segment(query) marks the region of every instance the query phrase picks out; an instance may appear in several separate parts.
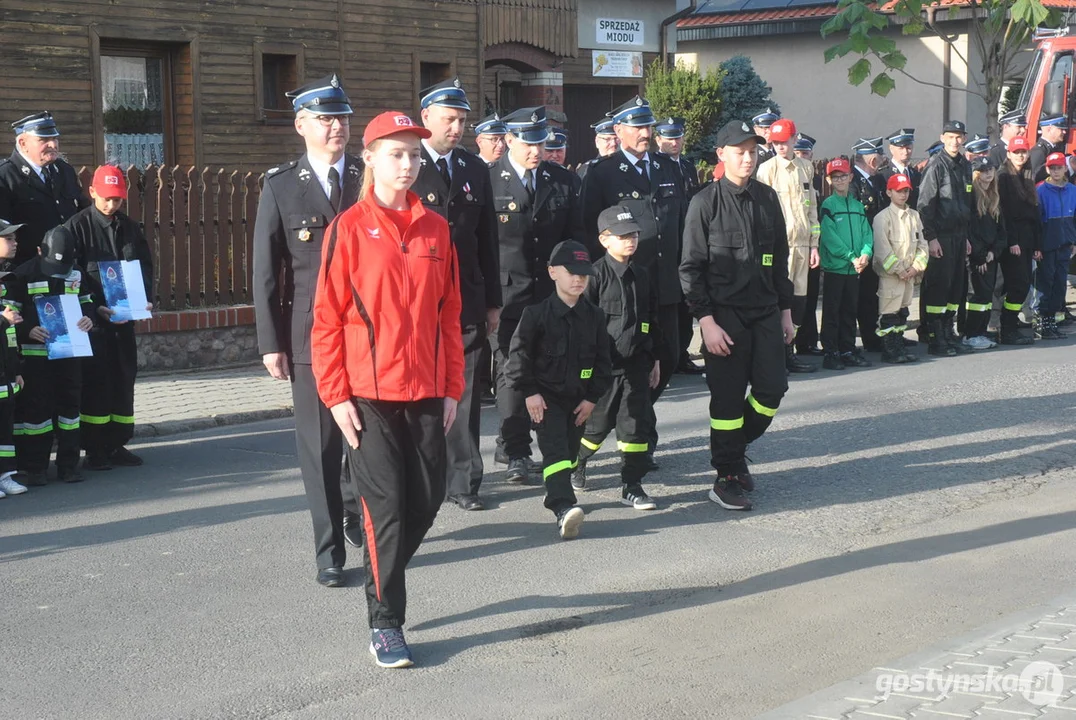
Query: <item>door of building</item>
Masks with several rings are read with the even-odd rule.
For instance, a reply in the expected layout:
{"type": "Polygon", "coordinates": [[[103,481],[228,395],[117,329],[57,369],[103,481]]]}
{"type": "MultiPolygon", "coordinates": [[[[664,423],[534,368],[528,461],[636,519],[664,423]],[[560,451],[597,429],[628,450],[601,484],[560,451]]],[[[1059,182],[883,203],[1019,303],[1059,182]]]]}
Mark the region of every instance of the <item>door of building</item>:
{"type": "Polygon", "coordinates": [[[567,125],[570,141],[565,163],[573,167],[594,157],[596,153],[593,142],[593,132],[590,126],[595,123],[611,110],[633,98],[640,90],[639,85],[564,85],[564,109],[568,119],[567,125]]]}

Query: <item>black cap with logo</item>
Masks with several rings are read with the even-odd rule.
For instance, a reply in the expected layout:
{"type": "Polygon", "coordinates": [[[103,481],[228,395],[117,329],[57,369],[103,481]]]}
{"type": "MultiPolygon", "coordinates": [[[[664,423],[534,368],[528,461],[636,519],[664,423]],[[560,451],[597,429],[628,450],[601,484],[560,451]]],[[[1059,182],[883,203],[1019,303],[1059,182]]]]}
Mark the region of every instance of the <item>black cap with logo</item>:
{"type": "Polygon", "coordinates": [[[560,242],[553,248],[548,263],[549,267],[562,266],[575,275],[595,275],[589,253],[583,244],[569,240],[560,242]]]}

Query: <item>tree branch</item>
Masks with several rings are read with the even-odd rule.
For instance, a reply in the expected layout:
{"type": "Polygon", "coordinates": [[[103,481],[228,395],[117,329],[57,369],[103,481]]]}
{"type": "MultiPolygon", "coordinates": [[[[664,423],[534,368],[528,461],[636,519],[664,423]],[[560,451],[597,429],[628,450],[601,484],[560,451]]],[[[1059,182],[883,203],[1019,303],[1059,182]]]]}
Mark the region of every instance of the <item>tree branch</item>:
{"type": "Polygon", "coordinates": [[[887,71],[894,71],[899,73],[912,81],[921,85],[933,87],[945,90],[952,90],[977,96],[987,102],[987,98],[982,93],[970,88],[965,88],[953,86],[948,86],[938,83],[922,80],[912,75],[901,68],[890,67],[886,66],[880,55],[872,50],[871,54],[875,56],[878,60],[882,62],[887,71]]]}
{"type": "Polygon", "coordinates": [[[936,25],[934,19],[934,12],[935,8],[931,8],[926,11],[927,21],[923,24],[931,30],[951,48],[954,53],[963,61],[966,66],[970,68],[970,64],[956,45],[954,40],[949,36],[942,32],[936,25]]]}

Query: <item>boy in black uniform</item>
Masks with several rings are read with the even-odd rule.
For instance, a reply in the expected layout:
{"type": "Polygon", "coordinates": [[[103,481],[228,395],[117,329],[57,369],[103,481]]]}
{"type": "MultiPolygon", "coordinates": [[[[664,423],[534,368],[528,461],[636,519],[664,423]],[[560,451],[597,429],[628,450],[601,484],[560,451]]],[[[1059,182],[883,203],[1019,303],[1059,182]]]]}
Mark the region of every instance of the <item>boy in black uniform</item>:
{"type": "Polygon", "coordinates": [[[546,492],[545,506],[555,514],[561,539],[576,538],[585,513],[577,505],[569,477],[577,465],[584,425],[609,386],[611,369],[608,334],[604,312],[584,297],[589,276],[596,274],[586,248],[578,242],[564,240],[552,249],[547,269],[556,286],[556,292],[539,303],[525,307],[512,339],[505,374],[507,384],[526,398],[526,409],[535,427],[543,459],[543,475],[546,492]]]}
{"type": "MultiPolygon", "coordinates": [[[[81,443],[86,452],[85,467],[92,470],[108,470],[115,466],[139,466],[144,461],[124,447],[134,435],[134,390],[137,368],[137,351],[133,323],[127,321],[109,322],[113,311],[103,305],[99,310],[102,319],[90,336],[94,356],[82,359],[83,376],[95,379],[82,385],[81,443]]],[[[135,260],[140,263],[147,300],[152,298],[153,269],[150,248],[138,225],[120,210],[127,195],[126,178],[118,167],[105,165],[96,170],[90,190],[94,205],[71,217],[65,224],[76,237],[75,256],[77,265],[86,269],[97,285],[101,285],[100,262],[135,260]]]]}
{"type": "Polygon", "coordinates": [[[622,454],[622,502],[638,510],[654,510],[658,506],[643,490],[641,481],[649,469],[646,455],[656,419],[649,393],[660,381],[660,368],[655,347],[660,343],[657,324],[658,292],[645,269],[636,266],[632,258],[638,243],[640,228],[628,207],[617,205],[604,210],[598,218],[599,240],[607,253],[594,264],[595,280],[587,285],[586,298],[605,312],[613,373],[611,386],[601,398],[586,425],[579,452],[579,463],[572,475],[572,487],[577,490],[586,490],[586,461],[596,453],[611,430],[616,427],[618,448],[622,454]]]}
{"type": "Polygon", "coordinates": [[[783,215],[776,192],[753,178],[757,148],[763,141],[746,122],[731,121],[719,131],[716,140],[718,156],[726,170],[723,178],[700,191],[691,201],[686,220],[680,276],[685,296],[702,332],[708,384],[710,392],[711,462],[718,476],[708,497],[728,510],[751,510],[752,504],[742,493],[754,489],[754,481],[746,466],[745,446],[761,437],[771,422],[787,389],[784,346],[792,342],[795,333],[791,317],[793,287],[787,272],[788,247],[783,215]]]}
{"type": "Polygon", "coordinates": [[[56,417],[57,478],[65,482],[78,482],[83,479],[77,468],[80,446],[81,358],[48,359],[46,344],[49,334],[38,315],[35,298],[56,295],[78,295],[83,315],[77,322],[78,329],[88,332],[92,330],[100,296],[93,280],[75,267],[75,238],[69,229],[61,225],[47,232],[41,243],[38,256],[22,264],[14,271],[9,295],[20,304],[23,321],[15,327],[23,358],[23,374],[27,382],[17,401],[15,435],[19,470],[26,474],[26,485],[45,485],[56,417]]]}
{"type": "Polygon", "coordinates": [[[16,480],[17,465],[14,441],[14,417],[15,395],[22,390],[23,382],[15,325],[22,320],[15,302],[7,297],[10,263],[16,254],[17,246],[16,233],[23,225],[10,223],[0,218],[0,302],[4,306],[0,318],[0,394],[0,498],[10,495],[18,495],[27,492],[27,488],[16,480]]]}

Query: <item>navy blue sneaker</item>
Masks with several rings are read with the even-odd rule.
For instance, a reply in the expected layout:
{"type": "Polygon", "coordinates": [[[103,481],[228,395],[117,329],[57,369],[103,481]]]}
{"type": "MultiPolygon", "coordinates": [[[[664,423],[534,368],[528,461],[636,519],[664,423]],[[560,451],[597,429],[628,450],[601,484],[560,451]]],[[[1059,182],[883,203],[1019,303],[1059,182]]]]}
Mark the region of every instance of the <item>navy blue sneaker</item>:
{"type": "Polygon", "coordinates": [[[412,655],[406,643],[402,629],[398,628],[371,629],[371,636],[370,653],[374,655],[376,664],[384,668],[405,668],[413,665],[412,655]]]}

